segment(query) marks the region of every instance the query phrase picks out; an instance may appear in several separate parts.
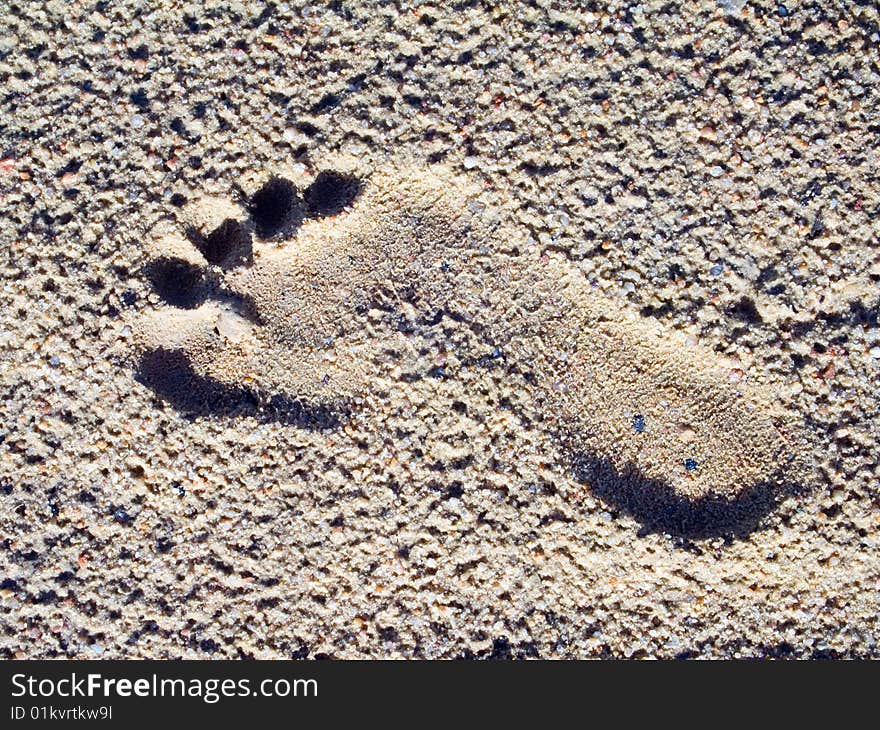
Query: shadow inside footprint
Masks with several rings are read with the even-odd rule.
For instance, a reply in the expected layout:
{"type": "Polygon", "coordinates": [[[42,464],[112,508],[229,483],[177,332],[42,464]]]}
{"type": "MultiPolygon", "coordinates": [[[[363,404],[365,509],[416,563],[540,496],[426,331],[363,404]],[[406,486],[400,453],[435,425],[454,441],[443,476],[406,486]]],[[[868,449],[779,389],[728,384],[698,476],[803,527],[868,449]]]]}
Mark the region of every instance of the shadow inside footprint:
{"type": "Polygon", "coordinates": [[[172,305],[180,308],[189,309],[197,307],[205,301],[206,297],[204,275],[201,269],[187,262],[175,259],[158,259],[145,267],[145,274],[158,294],[167,302],[172,305]]]}
{"type": "Polygon", "coordinates": [[[630,464],[620,470],[609,460],[580,452],[574,458],[574,475],[581,482],[589,486],[593,494],[614,507],[630,515],[643,524],[642,534],[653,532],[664,532],[676,537],[691,539],[718,537],[745,538],[756,529],[761,521],[779,502],[783,492],[775,482],[774,475],[768,475],[767,481],[747,489],[734,499],[717,496],[689,499],[676,492],[672,486],[660,480],[646,477],[630,464]]]}
{"type": "Polygon", "coordinates": [[[217,265],[225,269],[251,262],[253,256],[251,236],[247,227],[240,222],[230,218],[223,221],[217,228],[207,235],[202,235],[195,228],[189,227],[184,230],[189,239],[209,263],[217,265]]]}
{"type": "Polygon", "coordinates": [[[184,354],[176,350],[156,349],[146,353],[141,357],[135,379],[151,389],[161,398],[183,413],[191,416],[224,417],[251,416],[263,422],[281,423],[311,430],[323,430],[339,427],[342,414],[338,408],[307,405],[292,397],[276,396],[265,402],[256,393],[245,388],[229,386],[212,379],[196,374],[184,354]]]}
{"type": "Polygon", "coordinates": [[[362,182],[357,178],[353,176],[334,171],[323,171],[318,174],[313,182],[304,192],[304,198],[310,214],[314,217],[324,217],[338,214],[353,204],[362,190],[362,182]]]}
{"type": "Polygon", "coordinates": [[[272,177],[248,200],[248,208],[258,235],[263,238],[269,238],[281,234],[292,236],[302,222],[304,215],[303,204],[294,186],[290,181],[280,177],[272,177]]]}

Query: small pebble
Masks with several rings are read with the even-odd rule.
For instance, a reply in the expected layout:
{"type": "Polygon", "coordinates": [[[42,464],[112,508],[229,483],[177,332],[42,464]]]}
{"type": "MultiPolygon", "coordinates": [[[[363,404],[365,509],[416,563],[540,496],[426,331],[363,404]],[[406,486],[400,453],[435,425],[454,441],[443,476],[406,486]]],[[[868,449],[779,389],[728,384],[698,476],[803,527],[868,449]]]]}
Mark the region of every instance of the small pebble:
{"type": "Polygon", "coordinates": [[[697,462],[693,459],[685,459],[684,466],[688,472],[694,472],[697,468],[697,462]]]}

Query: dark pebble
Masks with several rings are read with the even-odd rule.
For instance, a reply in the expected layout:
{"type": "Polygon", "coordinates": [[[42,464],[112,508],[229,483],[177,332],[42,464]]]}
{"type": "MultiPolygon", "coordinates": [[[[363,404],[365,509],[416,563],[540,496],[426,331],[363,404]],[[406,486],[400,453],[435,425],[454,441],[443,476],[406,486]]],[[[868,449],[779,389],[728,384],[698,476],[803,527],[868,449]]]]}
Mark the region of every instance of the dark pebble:
{"type": "Polygon", "coordinates": [[[133,520],[132,516],[128,514],[126,510],[122,509],[116,509],[113,514],[115,520],[121,524],[126,525],[130,525],[133,520]]]}

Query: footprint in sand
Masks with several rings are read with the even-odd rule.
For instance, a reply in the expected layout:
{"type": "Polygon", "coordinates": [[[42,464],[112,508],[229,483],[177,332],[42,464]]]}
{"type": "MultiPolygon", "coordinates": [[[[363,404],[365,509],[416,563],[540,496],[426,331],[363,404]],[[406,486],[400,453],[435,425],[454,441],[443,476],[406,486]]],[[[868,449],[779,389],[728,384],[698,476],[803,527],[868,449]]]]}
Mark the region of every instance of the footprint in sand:
{"type": "Polygon", "coordinates": [[[307,181],[275,176],[243,183],[239,202],[202,198],[185,206],[181,230],[153,240],[146,273],[167,305],[142,316],[137,333],[141,378],[178,407],[210,414],[243,404],[303,423],[333,424],[392,364],[388,341],[401,333],[381,323],[402,319],[427,329],[446,319],[468,330],[473,351],[460,360],[474,362],[488,355],[501,358],[546,415],[549,437],[561,439],[579,477],[598,494],[651,526],[689,535],[735,530],[752,524],[798,476],[801,439],[791,417],[777,412],[774,393],[731,381],[719,358],[600,296],[568,262],[525,252],[516,233],[485,222],[468,183],[440,166],[359,170],[356,161],[339,160],[307,181]]]}

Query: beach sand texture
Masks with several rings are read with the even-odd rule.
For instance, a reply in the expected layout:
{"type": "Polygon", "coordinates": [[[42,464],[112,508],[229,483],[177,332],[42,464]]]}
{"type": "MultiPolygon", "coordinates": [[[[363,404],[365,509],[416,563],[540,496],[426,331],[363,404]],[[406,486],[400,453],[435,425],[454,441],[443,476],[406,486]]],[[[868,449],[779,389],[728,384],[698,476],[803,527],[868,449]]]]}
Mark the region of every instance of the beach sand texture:
{"type": "Polygon", "coordinates": [[[563,3],[388,6],[369,3],[187,5],[167,2],[145,12],[132,4],[4,3],[0,36],[2,245],[0,485],[0,657],[345,657],[874,656],[877,615],[877,420],[880,359],[877,152],[878,12],[868,4],[829,9],[740,2],[579,6],[563,3]]]}

